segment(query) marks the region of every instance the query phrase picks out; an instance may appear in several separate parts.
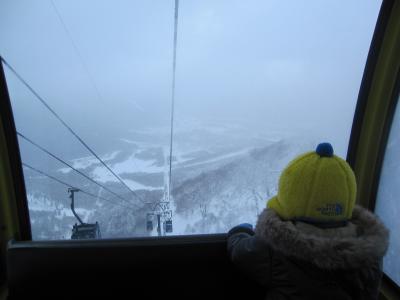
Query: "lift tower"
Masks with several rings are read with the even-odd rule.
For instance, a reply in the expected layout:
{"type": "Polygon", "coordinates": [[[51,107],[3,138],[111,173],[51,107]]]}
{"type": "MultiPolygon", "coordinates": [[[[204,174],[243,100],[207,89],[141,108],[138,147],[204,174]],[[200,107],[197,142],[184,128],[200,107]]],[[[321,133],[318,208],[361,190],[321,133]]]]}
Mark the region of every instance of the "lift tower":
{"type": "Polygon", "coordinates": [[[153,225],[153,221],[156,217],[157,223],[157,230],[158,236],[166,235],[164,233],[172,233],[172,211],[170,208],[168,201],[161,201],[159,202],[151,203],[147,203],[150,207],[150,213],[147,214],[147,230],[151,232],[154,228],[153,225]]]}
{"type": "Polygon", "coordinates": [[[147,203],[154,206],[147,215],[147,230],[152,232],[153,228],[153,218],[157,216],[157,231],[159,236],[163,235],[162,234],[162,230],[164,233],[170,233],[173,231],[172,222],[172,211],[170,208],[170,204],[172,201],[171,193],[172,191],[172,164],[173,144],[174,122],[175,95],[176,69],[176,60],[177,48],[178,32],[179,0],[175,0],[174,17],[174,27],[173,46],[172,69],[172,78],[171,101],[170,139],[169,164],[169,170],[168,175],[167,184],[164,188],[164,197],[163,201],[152,203],[147,203]],[[161,224],[163,224],[163,228],[161,228],[161,224]]]}

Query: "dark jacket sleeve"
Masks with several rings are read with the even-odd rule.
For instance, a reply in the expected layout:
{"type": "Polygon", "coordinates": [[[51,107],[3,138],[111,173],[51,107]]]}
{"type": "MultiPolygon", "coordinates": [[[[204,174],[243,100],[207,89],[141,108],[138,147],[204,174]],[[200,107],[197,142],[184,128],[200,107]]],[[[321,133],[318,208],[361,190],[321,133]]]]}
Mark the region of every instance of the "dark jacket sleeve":
{"type": "Polygon", "coordinates": [[[229,255],[234,264],[248,276],[263,286],[268,286],[271,278],[271,251],[268,245],[258,239],[256,235],[252,235],[248,232],[239,230],[228,233],[228,239],[227,246],[229,255]]]}
{"type": "Polygon", "coordinates": [[[382,278],[383,273],[382,270],[382,261],[383,259],[378,260],[376,263],[369,266],[370,267],[361,271],[361,281],[363,282],[363,286],[361,286],[362,294],[362,299],[378,299],[379,297],[379,290],[382,278]]]}

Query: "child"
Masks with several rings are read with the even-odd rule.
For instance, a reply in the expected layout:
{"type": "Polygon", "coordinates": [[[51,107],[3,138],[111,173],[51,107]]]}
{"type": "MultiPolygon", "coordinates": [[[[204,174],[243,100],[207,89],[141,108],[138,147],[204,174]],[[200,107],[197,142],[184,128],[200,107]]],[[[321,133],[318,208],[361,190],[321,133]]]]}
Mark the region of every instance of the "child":
{"type": "Polygon", "coordinates": [[[388,231],[375,215],[360,206],[355,206],[356,190],[355,176],[349,165],[342,159],[334,155],[332,146],[328,143],[319,144],[315,152],[309,152],[298,157],[287,166],[280,178],[278,195],[269,200],[267,208],[259,215],[255,231],[250,224],[242,224],[231,229],[228,234],[228,251],[233,262],[243,271],[266,289],[268,299],[377,299],[380,280],[382,275],[381,262],[388,246],[388,231]]]}

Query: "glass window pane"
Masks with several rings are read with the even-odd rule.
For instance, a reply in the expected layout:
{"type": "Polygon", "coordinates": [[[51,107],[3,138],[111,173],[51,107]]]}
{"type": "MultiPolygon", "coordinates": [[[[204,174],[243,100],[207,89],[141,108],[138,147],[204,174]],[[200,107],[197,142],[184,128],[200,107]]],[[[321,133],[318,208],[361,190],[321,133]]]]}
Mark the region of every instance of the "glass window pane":
{"type": "Polygon", "coordinates": [[[400,154],[400,141],[399,137],[400,131],[400,106],[397,105],[388,141],[386,148],[380,180],[375,211],[379,216],[390,231],[391,232],[388,252],[384,258],[383,270],[390,278],[400,286],[400,261],[398,255],[400,251],[400,237],[397,233],[400,228],[400,200],[400,166],[399,162],[400,154]]]}
{"type": "MultiPolygon", "coordinates": [[[[277,180],[283,167],[298,154],[314,149],[319,142],[330,141],[334,146],[336,154],[345,157],[359,88],[381,1],[266,1],[262,0],[240,1],[223,0],[179,1],[177,39],[172,171],[170,177],[170,132],[175,1],[71,1],[61,0],[24,2],[5,0],[0,3],[0,53],[26,83],[5,65],[5,70],[18,132],[28,197],[34,239],[70,239],[79,217],[83,223],[98,224],[103,238],[181,234],[220,233],[241,222],[255,222],[267,199],[276,193],[277,180]],[[37,96],[44,100],[73,132],[45,107],[37,96]],[[71,208],[72,193],[74,197],[75,216],[71,208]],[[88,146],[90,151],[77,139],[76,135],[88,146]],[[68,187],[81,189],[70,193],[68,187]]],[[[94,224],[90,229],[81,226],[76,228],[94,234],[94,224]]]]}

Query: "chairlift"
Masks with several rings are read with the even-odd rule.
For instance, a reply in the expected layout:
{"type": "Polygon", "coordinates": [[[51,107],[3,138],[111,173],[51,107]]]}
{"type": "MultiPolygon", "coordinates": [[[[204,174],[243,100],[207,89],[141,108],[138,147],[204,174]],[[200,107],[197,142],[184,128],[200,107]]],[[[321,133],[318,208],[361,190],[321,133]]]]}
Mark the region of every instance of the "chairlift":
{"type": "Polygon", "coordinates": [[[146,225],[147,231],[153,231],[154,227],[153,223],[153,219],[154,215],[150,213],[147,214],[147,218],[146,225]]]}
{"type": "Polygon", "coordinates": [[[147,221],[147,227],[146,225],[147,231],[153,231],[153,223],[150,219],[150,221],[147,221]]]}
{"type": "Polygon", "coordinates": [[[147,226],[146,224],[147,231],[153,231],[154,227],[153,225],[152,216],[151,214],[147,214],[147,223],[146,221],[147,226]]]}
{"type": "Polygon", "coordinates": [[[168,220],[166,221],[165,222],[165,231],[166,233],[170,233],[173,232],[172,220],[168,220]]]}
{"type": "Polygon", "coordinates": [[[79,221],[79,225],[77,223],[73,226],[72,231],[71,239],[96,239],[101,238],[100,228],[98,222],[94,223],[84,223],[75,211],[74,202],[74,193],[80,191],[79,189],[71,188],[69,188],[68,191],[70,193],[71,203],[71,209],[74,215],[77,219],[79,221]]]}
{"type": "Polygon", "coordinates": [[[101,235],[99,225],[97,221],[95,224],[90,224],[86,223],[80,224],[76,224],[73,226],[71,239],[96,239],[101,238],[101,235]]]}

